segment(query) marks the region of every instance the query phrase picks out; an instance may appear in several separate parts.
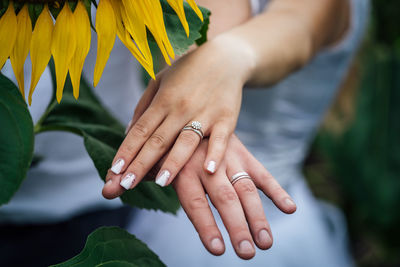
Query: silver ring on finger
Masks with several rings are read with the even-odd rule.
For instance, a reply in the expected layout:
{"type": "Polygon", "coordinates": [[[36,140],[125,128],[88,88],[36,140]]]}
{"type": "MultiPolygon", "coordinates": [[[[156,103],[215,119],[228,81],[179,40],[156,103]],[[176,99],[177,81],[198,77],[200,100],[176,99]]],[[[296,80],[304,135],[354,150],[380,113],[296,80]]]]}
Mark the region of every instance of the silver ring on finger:
{"type": "Polygon", "coordinates": [[[248,173],[244,172],[239,172],[235,174],[231,177],[230,181],[233,186],[236,182],[237,182],[242,179],[248,179],[252,180],[252,179],[249,175],[248,173]]]}
{"type": "Polygon", "coordinates": [[[202,131],[202,126],[200,122],[196,121],[192,121],[192,122],[184,127],[181,131],[182,132],[188,130],[195,132],[200,138],[202,140],[204,136],[203,132],[202,131]]]}

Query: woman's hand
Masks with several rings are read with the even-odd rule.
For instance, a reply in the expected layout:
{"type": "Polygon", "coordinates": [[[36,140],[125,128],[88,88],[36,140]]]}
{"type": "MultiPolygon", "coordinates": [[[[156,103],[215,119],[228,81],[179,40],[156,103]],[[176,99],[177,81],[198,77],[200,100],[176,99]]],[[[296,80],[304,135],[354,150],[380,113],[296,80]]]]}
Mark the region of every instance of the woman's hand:
{"type": "Polygon", "coordinates": [[[178,175],[173,184],[183,208],[199,234],[201,240],[209,252],[215,255],[224,254],[225,246],[221,234],[217,226],[206,197],[206,193],[212,203],[216,207],[229,234],[234,249],[239,257],[246,259],[252,258],[255,254],[254,244],[261,249],[267,249],[271,247],[273,241],[270,227],[266,219],[261,201],[256,188],[261,189],[274,203],[279,209],[286,213],[292,213],[296,211],[296,206],[289,196],[271,175],[246,149],[236,137],[231,136],[225,156],[214,176],[203,171],[201,162],[206,158],[207,140],[203,141],[193,156],[178,175]],[[240,172],[247,172],[252,179],[240,179],[232,186],[230,180],[233,175],[240,172]]]}
{"type": "Polygon", "coordinates": [[[204,169],[211,173],[215,172],[223,157],[229,138],[234,130],[240,108],[242,91],[250,66],[246,51],[240,45],[228,44],[223,40],[216,38],[183,57],[159,74],[156,80],[150,83],[137,107],[128,133],[116,155],[109,175],[114,176],[122,173],[121,185],[127,189],[133,188],[160,159],[164,154],[169,153],[157,176],[156,182],[162,186],[168,185],[190,158],[200,143],[201,139],[193,130],[180,131],[187,125],[194,121],[201,122],[203,134],[210,137],[208,152],[204,162],[204,169]]]}
{"type": "MultiPolygon", "coordinates": [[[[218,170],[212,175],[203,171],[202,163],[207,155],[208,139],[203,140],[189,161],[180,172],[172,184],[176,191],[182,206],[198,233],[206,249],[214,255],[222,255],[225,250],[225,245],[212,213],[206,194],[218,211],[229,234],[233,246],[238,256],[244,259],[251,259],[255,254],[254,243],[261,249],[271,248],[273,240],[271,230],[265,216],[262,204],[256,188],[262,190],[274,203],[282,211],[289,214],[295,212],[296,206],[293,201],[272,176],[247,150],[237,137],[233,135],[229,138],[227,150],[218,170]],[[242,179],[231,185],[230,180],[233,175],[240,172],[247,172],[252,179],[242,179]]],[[[117,182],[108,182],[102,191],[105,198],[116,198],[124,192],[117,182]]],[[[119,176],[115,178],[119,182],[119,176]]]]}

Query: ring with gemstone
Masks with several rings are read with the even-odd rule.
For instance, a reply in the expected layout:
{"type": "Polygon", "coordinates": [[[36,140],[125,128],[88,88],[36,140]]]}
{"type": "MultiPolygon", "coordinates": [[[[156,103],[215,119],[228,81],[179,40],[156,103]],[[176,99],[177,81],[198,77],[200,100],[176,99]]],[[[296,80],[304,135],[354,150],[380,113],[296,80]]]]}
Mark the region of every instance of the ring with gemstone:
{"type": "Polygon", "coordinates": [[[204,135],[201,129],[202,129],[202,126],[200,122],[198,121],[192,121],[191,123],[185,126],[182,130],[183,131],[190,130],[194,132],[198,135],[199,135],[200,139],[203,139],[204,135]]]}
{"type": "Polygon", "coordinates": [[[250,176],[249,177],[248,173],[244,172],[239,172],[235,174],[231,177],[230,181],[232,185],[233,185],[238,181],[242,179],[248,179],[252,180],[250,176]]]}

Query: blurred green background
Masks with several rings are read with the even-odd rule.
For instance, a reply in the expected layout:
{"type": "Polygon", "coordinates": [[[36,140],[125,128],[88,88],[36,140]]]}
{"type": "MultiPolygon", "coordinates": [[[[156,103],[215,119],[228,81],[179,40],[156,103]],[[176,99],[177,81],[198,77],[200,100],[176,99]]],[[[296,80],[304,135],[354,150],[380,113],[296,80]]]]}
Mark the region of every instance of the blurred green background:
{"type": "Polygon", "coordinates": [[[346,214],[349,230],[352,251],[358,266],[400,266],[400,0],[373,0],[371,21],[366,39],[335,103],[329,112],[316,138],[304,167],[304,172],[314,193],[318,197],[340,206],[346,214]]]}

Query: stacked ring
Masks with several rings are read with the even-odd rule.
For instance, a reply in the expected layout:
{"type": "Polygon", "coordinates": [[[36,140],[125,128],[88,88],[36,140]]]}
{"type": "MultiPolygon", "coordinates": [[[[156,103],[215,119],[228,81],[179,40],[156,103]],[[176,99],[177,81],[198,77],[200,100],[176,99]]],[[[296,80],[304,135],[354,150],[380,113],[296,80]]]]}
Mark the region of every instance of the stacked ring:
{"type": "Polygon", "coordinates": [[[197,121],[194,121],[190,124],[184,127],[181,131],[190,130],[194,132],[199,136],[201,140],[203,139],[204,135],[201,129],[202,127],[201,123],[197,121]]]}
{"type": "Polygon", "coordinates": [[[237,181],[238,181],[242,179],[248,179],[252,180],[250,176],[249,177],[248,173],[244,172],[239,172],[237,173],[232,176],[230,181],[233,186],[237,181]]]}

